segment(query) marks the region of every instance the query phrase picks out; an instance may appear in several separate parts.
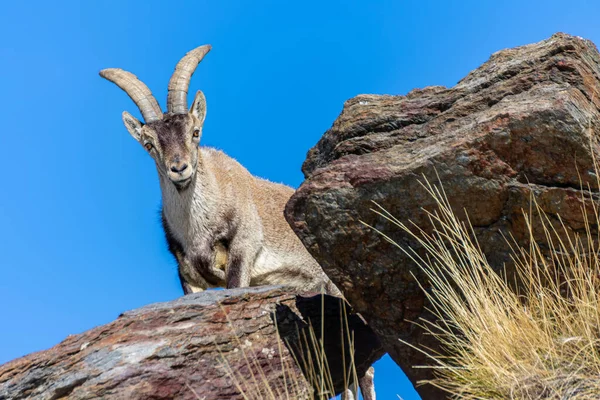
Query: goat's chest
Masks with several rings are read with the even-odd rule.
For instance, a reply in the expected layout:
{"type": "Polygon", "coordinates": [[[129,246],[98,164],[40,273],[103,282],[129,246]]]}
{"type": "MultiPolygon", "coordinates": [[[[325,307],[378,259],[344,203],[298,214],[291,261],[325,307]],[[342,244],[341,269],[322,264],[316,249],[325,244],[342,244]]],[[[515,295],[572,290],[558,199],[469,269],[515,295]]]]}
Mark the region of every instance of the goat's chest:
{"type": "Polygon", "coordinates": [[[163,208],[163,212],[172,235],[181,245],[186,253],[194,252],[194,249],[205,247],[207,243],[214,241],[214,236],[219,230],[213,214],[200,199],[193,198],[187,199],[174,199],[177,201],[164,201],[170,199],[164,199],[163,208]]]}

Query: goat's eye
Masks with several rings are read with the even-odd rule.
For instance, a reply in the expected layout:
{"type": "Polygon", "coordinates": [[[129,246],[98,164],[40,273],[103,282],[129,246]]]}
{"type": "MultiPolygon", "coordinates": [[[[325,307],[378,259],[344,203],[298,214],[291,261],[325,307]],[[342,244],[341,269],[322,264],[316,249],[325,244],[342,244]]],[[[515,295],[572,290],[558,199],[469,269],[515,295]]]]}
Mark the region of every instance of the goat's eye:
{"type": "Polygon", "coordinates": [[[143,146],[147,149],[146,150],[150,151],[153,147],[154,146],[150,143],[148,142],[143,146]]]}
{"type": "Polygon", "coordinates": [[[193,133],[193,137],[196,138],[198,138],[200,134],[200,130],[199,129],[195,129],[193,133]]]}

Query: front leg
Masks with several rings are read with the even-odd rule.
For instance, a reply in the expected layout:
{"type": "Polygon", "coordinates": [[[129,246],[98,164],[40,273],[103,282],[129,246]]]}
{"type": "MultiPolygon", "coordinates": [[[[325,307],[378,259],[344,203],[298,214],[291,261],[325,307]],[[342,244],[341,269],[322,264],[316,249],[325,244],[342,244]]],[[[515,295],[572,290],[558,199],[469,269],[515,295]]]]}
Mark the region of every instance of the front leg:
{"type": "Polygon", "coordinates": [[[364,376],[359,379],[359,386],[364,400],[376,400],[376,397],[374,385],[374,367],[372,366],[365,372],[364,376]]]}
{"type": "Polygon", "coordinates": [[[230,251],[227,266],[227,274],[226,281],[228,289],[246,287],[250,286],[251,273],[247,255],[241,253],[233,254],[230,251]]]}
{"type": "Polygon", "coordinates": [[[199,292],[207,288],[209,284],[201,277],[199,277],[194,274],[193,267],[187,258],[182,244],[177,240],[172,232],[164,214],[164,212],[161,212],[161,220],[165,234],[169,250],[176,260],[178,267],[178,275],[184,294],[199,292]]]}
{"type": "Polygon", "coordinates": [[[237,236],[231,241],[228,253],[226,272],[226,282],[227,288],[235,288],[248,287],[250,286],[251,276],[254,261],[258,252],[257,245],[253,242],[247,234],[242,236],[237,236]]]}
{"type": "Polygon", "coordinates": [[[221,250],[222,248],[209,241],[197,244],[187,257],[188,262],[191,266],[193,277],[192,281],[199,280],[205,281],[208,287],[216,287],[225,286],[226,276],[224,265],[227,254],[221,250]]]}
{"type": "Polygon", "coordinates": [[[210,286],[203,277],[195,271],[188,259],[180,253],[176,251],[175,256],[178,263],[178,272],[180,283],[185,295],[192,293],[200,292],[208,288],[210,286]]]}
{"type": "Polygon", "coordinates": [[[222,245],[214,246],[204,243],[195,247],[184,254],[182,251],[176,250],[173,253],[176,258],[179,265],[179,276],[181,284],[185,294],[199,292],[209,288],[217,287],[225,285],[225,267],[226,253],[222,245]]]}
{"type": "Polygon", "coordinates": [[[204,290],[207,286],[203,287],[198,287],[191,284],[186,281],[182,274],[180,270],[179,271],[178,275],[179,275],[180,284],[184,293],[184,295],[200,292],[204,290]]]}
{"type": "Polygon", "coordinates": [[[362,394],[363,400],[376,400],[376,396],[374,386],[374,369],[371,365],[368,369],[363,376],[359,378],[358,385],[354,382],[342,393],[341,400],[359,400],[358,389],[359,387],[362,394]]]}

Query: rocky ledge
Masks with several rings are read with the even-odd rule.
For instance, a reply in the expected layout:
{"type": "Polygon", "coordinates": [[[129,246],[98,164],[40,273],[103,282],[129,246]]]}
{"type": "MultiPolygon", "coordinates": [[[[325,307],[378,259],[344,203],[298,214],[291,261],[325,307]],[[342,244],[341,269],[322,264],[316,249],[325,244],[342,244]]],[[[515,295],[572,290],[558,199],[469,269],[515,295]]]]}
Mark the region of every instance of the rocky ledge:
{"type": "Polygon", "coordinates": [[[321,372],[307,367],[312,361],[316,366],[321,355],[305,344],[305,338],[310,337],[311,327],[317,338],[325,331],[322,348],[331,374],[331,383],[325,387],[338,394],[344,389],[344,363],[351,359],[349,347],[340,341],[340,337],[353,335],[355,340],[354,359],[359,374],[363,374],[369,366],[383,354],[378,341],[370,329],[337,298],[317,295],[298,296],[283,288],[264,287],[230,290],[210,291],[186,296],[173,301],[151,305],[125,313],[113,322],[68,338],[51,349],[31,354],[0,366],[0,400],[37,399],[51,400],[62,399],[212,399],[276,398],[311,399],[315,391],[323,391],[316,379],[321,372]],[[347,318],[349,330],[341,323],[343,314],[347,318]]]}

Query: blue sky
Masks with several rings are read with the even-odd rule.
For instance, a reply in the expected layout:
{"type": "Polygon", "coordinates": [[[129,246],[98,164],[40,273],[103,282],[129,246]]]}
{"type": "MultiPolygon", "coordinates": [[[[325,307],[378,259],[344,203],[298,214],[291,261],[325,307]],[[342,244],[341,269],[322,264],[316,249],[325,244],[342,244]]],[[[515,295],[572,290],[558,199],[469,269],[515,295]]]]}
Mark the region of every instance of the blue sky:
{"type": "MultiPolygon", "coordinates": [[[[121,312],[153,302],[170,300],[181,295],[174,261],[168,253],[158,219],[160,193],[153,161],[125,130],[120,115],[124,109],[139,117],[138,109],[120,89],[97,76],[101,68],[120,67],[133,72],[147,84],[164,107],[168,80],[177,60],[190,49],[207,42],[214,46],[192,79],[190,93],[203,89],[209,106],[202,143],[222,149],[257,175],[297,187],[303,180],[300,168],[307,152],[340,114],[344,100],[363,93],[404,94],[412,89],[432,85],[451,86],[499,49],[543,40],[559,30],[600,42],[600,1],[426,1],[188,1],[6,2],[0,15],[0,107],[4,113],[0,137],[0,163],[3,181],[0,198],[0,363],[56,344],[65,337],[114,320],[121,312]]],[[[387,357],[376,366],[376,387],[380,399],[418,399],[400,371],[387,357]]]]}

